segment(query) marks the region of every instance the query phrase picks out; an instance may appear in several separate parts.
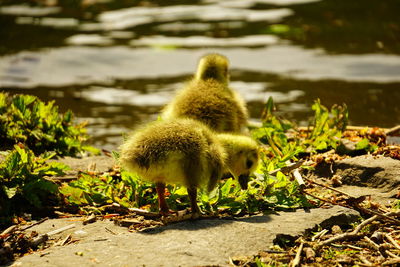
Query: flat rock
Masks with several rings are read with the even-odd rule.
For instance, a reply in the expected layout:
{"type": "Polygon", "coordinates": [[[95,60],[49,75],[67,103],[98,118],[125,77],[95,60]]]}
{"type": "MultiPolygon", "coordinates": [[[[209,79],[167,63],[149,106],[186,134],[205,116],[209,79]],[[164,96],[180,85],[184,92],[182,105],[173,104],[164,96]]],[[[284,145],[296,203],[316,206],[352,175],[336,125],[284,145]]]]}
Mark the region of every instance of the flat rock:
{"type": "Polygon", "coordinates": [[[315,172],[315,175],[321,177],[331,177],[335,174],[342,176],[342,182],[349,185],[368,186],[374,188],[385,188],[389,190],[397,188],[400,186],[400,161],[388,157],[380,156],[364,155],[345,159],[335,162],[332,167],[326,164],[318,167],[315,172]],[[333,172],[330,172],[332,168],[333,172]]]}
{"type": "Polygon", "coordinates": [[[344,159],[336,164],[336,173],[342,176],[345,183],[355,185],[368,185],[369,187],[380,188],[384,187],[390,189],[398,188],[400,185],[400,161],[387,157],[379,156],[365,155],[356,157],[344,159]]]}
{"type": "Polygon", "coordinates": [[[215,265],[226,266],[230,257],[241,255],[252,255],[269,248],[278,234],[298,236],[320,225],[345,224],[354,221],[358,218],[358,213],[352,210],[336,206],[328,209],[298,210],[294,212],[282,212],[237,219],[205,219],[176,223],[142,232],[132,233],[125,228],[114,225],[111,221],[98,221],[92,224],[82,225],[82,222],[69,219],[51,219],[30,229],[40,232],[45,233],[75,222],[76,227],[57,235],[60,238],[70,233],[78,242],[63,246],[54,246],[23,257],[17,260],[17,266],[142,266],[186,266],[215,265]]]}
{"type": "Polygon", "coordinates": [[[371,199],[375,202],[379,203],[383,205],[392,205],[393,203],[396,199],[394,198],[397,193],[398,189],[388,190],[384,188],[377,188],[365,187],[350,185],[344,185],[338,188],[339,190],[348,194],[354,197],[367,196],[371,196],[371,199]]]}
{"type": "Polygon", "coordinates": [[[365,155],[344,159],[336,162],[331,166],[326,164],[317,167],[313,175],[319,178],[329,178],[335,175],[341,176],[343,184],[338,189],[351,195],[357,197],[364,195],[371,195],[374,201],[384,204],[389,204],[395,200],[394,198],[399,191],[400,183],[400,161],[388,157],[380,156],[365,155]]]}

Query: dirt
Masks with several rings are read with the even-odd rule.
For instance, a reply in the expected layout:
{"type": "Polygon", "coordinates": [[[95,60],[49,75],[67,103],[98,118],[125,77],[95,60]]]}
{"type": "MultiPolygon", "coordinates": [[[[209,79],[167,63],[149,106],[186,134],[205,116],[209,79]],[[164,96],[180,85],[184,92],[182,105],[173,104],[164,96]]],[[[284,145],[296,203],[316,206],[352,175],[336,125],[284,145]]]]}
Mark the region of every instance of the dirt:
{"type": "MultiPolygon", "coordinates": [[[[337,224],[347,224],[356,220],[359,216],[357,211],[336,206],[325,209],[298,210],[294,212],[282,212],[263,214],[237,219],[204,219],[182,222],[147,230],[142,232],[129,232],[127,228],[118,226],[109,220],[100,221],[86,225],[82,225],[82,218],[52,219],[30,229],[41,233],[45,233],[70,224],[75,224],[74,228],[51,237],[56,240],[64,238],[71,233],[73,243],[62,246],[52,246],[25,256],[13,263],[14,266],[190,266],[201,266],[210,265],[225,266],[229,265],[229,258],[241,255],[252,255],[270,248],[277,236],[282,234],[288,237],[296,237],[318,226],[327,227],[337,224]]],[[[344,185],[338,188],[354,196],[370,194],[373,199],[388,204],[398,189],[400,174],[400,161],[382,157],[361,156],[339,161],[332,166],[317,168],[316,175],[327,178],[335,174],[341,175],[344,185]]]]}

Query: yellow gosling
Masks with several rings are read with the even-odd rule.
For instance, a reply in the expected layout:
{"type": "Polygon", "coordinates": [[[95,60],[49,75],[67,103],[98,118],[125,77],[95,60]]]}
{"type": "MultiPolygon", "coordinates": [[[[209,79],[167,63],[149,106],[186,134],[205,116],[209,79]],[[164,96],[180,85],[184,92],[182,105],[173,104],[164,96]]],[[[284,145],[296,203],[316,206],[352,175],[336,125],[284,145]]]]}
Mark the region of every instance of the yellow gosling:
{"type": "Polygon", "coordinates": [[[223,146],[227,154],[227,158],[225,163],[228,167],[229,171],[239,182],[242,189],[247,189],[247,185],[249,180],[249,176],[255,171],[258,165],[259,159],[258,145],[254,140],[249,137],[243,135],[225,134],[217,134],[217,138],[223,146]]]}
{"type": "Polygon", "coordinates": [[[198,65],[197,71],[194,77],[176,96],[164,109],[163,114],[163,118],[169,119],[183,117],[192,118],[201,121],[206,124],[212,129],[219,132],[233,132],[238,133],[244,131],[247,125],[248,114],[246,106],[242,98],[229,88],[229,78],[228,71],[229,61],[225,56],[218,54],[209,54],[201,58],[198,65]]]}
{"type": "Polygon", "coordinates": [[[248,137],[244,136],[225,134],[215,134],[204,124],[195,120],[183,118],[169,121],[159,121],[151,123],[133,134],[121,147],[120,161],[123,167],[132,172],[136,173],[143,179],[155,183],[158,196],[160,213],[164,216],[170,212],[164,196],[166,183],[179,184],[185,186],[188,192],[194,217],[200,213],[196,200],[198,188],[205,188],[209,191],[213,189],[224,174],[230,172],[237,178],[244,180],[240,182],[242,187],[249,175],[256,167],[258,160],[257,145],[255,141],[248,137]]]}

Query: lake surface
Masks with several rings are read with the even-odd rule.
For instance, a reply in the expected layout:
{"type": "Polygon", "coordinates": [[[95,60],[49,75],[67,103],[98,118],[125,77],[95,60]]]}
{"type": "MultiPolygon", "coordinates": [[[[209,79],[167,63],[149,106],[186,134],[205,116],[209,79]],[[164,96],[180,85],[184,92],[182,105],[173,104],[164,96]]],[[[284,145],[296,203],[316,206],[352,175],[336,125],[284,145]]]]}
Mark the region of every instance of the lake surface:
{"type": "Polygon", "coordinates": [[[122,141],[122,134],[145,122],[156,119],[161,109],[194,73],[199,58],[210,51],[227,55],[231,63],[231,87],[238,91],[247,102],[252,118],[257,120],[268,97],[272,96],[277,104],[279,114],[304,126],[309,118],[313,101],[318,98],[327,106],[344,103],[348,104],[351,124],[390,127],[400,123],[400,2],[396,0],[379,1],[373,0],[356,1],[336,0],[231,0],[176,1],[46,0],[26,1],[0,0],[0,90],[12,93],[24,93],[36,95],[46,101],[54,99],[63,112],[70,108],[80,121],[86,120],[95,145],[108,149],[115,149],[122,141]]]}

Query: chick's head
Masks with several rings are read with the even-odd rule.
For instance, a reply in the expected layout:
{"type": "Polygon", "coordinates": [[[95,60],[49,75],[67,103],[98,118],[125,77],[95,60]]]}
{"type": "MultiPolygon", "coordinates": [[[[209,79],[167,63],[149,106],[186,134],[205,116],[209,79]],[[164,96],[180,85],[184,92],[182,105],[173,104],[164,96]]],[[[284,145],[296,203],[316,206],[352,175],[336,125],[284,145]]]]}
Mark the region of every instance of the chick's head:
{"type": "Polygon", "coordinates": [[[258,165],[259,159],[258,145],[254,140],[249,137],[241,135],[225,134],[219,134],[218,138],[223,145],[228,155],[227,166],[231,174],[237,179],[238,179],[242,189],[247,189],[247,185],[250,175],[254,172],[258,165]]]}
{"type": "Polygon", "coordinates": [[[195,77],[196,80],[204,80],[213,79],[225,84],[227,84],[229,80],[228,69],[229,63],[228,59],[224,56],[219,54],[209,54],[204,56],[200,59],[195,77]]]}

